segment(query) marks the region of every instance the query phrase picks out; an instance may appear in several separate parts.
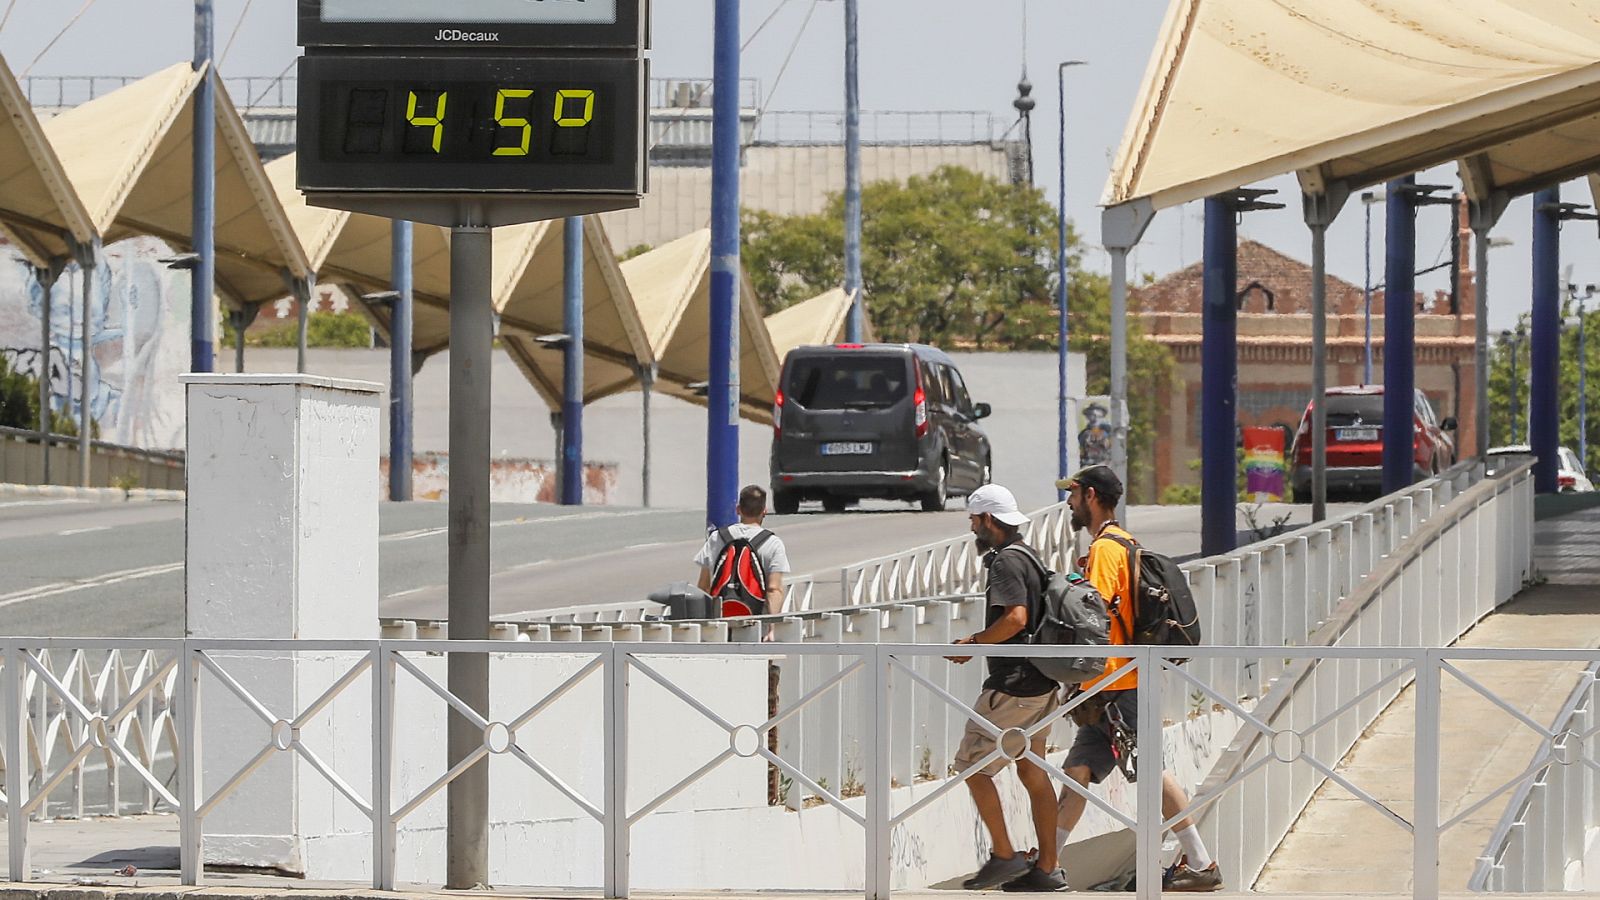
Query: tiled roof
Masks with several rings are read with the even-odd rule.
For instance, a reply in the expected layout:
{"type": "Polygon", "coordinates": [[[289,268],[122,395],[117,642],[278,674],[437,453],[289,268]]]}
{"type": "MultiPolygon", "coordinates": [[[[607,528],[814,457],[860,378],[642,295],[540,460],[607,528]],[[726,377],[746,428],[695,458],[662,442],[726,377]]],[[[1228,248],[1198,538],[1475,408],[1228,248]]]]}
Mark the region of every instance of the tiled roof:
{"type": "MultiPolygon", "coordinates": [[[[1249,312],[1308,313],[1310,309],[1312,274],[1309,265],[1253,240],[1240,240],[1238,247],[1237,289],[1246,296],[1243,310],[1249,312]],[[1267,307],[1269,293],[1272,301],[1271,310],[1267,307]]],[[[1145,313],[1196,313],[1201,311],[1203,264],[1196,263],[1144,287],[1131,290],[1131,306],[1145,313]]],[[[1329,315],[1353,315],[1362,311],[1363,292],[1361,287],[1329,274],[1327,281],[1327,301],[1329,315]]],[[[1381,292],[1375,291],[1373,297],[1373,315],[1382,314],[1381,292]]]]}

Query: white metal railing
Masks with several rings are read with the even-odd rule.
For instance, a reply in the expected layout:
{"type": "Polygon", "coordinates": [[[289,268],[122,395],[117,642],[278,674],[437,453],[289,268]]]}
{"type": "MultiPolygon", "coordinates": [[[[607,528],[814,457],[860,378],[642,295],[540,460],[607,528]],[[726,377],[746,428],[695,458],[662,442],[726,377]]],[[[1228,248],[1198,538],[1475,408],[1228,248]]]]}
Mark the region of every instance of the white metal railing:
{"type": "MultiPolygon", "coordinates": [[[[1367,536],[1376,530],[1352,528],[1355,541],[1346,545],[1355,560],[1370,560],[1371,568],[1304,641],[1309,646],[1332,649],[1361,646],[1447,646],[1501,604],[1511,599],[1532,576],[1532,466],[1525,465],[1499,478],[1483,481],[1461,494],[1402,541],[1372,547],[1367,536]]],[[[1320,760],[1341,760],[1380,713],[1420,672],[1399,657],[1381,661],[1367,658],[1356,666],[1331,666],[1286,654],[1263,659],[1255,672],[1242,661],[1211,662],[1225,669],[1204,674],[1232,697],[1261,697],[1250,707],[1254,720],[1278,730],[1317,731],[1310,748],[1320,760]],[[1338,727],[1322,728],[1335,719],[1338,727]]],[[[1248,798],[1238,796],[1209,810],[1199,825],[1227,869],[1239,873],[1240,884],[1252,885],[1324,779],[1302,772],[1298,778],[1261,781],[1248,798]]],[[[1243,729],[1201,784],[1202,793],[1235,783],[1274,753],[1268,729],[1243,729]]],[[[1275,565],[1254,580],[1269,589],[1281,567],[1275,565]]],[[[1232,642],[1225,627],[1217,640],[1232,642]]]]}
{"type": "MultiPolygon", "coordinates": [[[[162,806],[178,813],[183,883],[201,883],[205,820],[240,786],[262,775],[273,758],[298,757],[371,824],[373,887],[395,889],[397,839],[414,812],[475,763],[493,756],[513,760],[535,773],[601,827],[603,837],[601,885],[607,897],[628,897],[634,867],[632,845],[639,824],[732,759],[761,760],[806,786],[832,813],[862,828],[863,866],[839,864],[840,887],[856,884],[873,900],[889,897],[896,880],[890,834],[906,828],[974,771],[1001,757],[1030,760],[1070,791],[1056,755],[1036,756],[1026,739],[1063,723],[1073,703],[1029,729],[996,730],[926,672],[950,649],[925,644],[851,643],[787,645],[591,642],[578,644],[478,641],[257,641],[15,639],[3,641],[3,744],[9,759],[22,758],[27,722],[24,681],[30,671],[67,697],[71,694],[38,663],[41,652],[113,652],[169,659],[133,690],[141,696],[175,669],[173,708],[179,739],[175,790],[140,769],[162,806]],[[832,661],[834,677],[757,722],[727,717],[698,699],[694,686],[670,678],[660,660],[667,657],[764,658],[775,652],[832,661]],[[644,686],[670,693],[726,738],[726,747],[667,789],[638,790],[628,762],[660,735],[630,735],[630,700],[644,686]],[[862,778],[852,786],[822,784],[768,744],[769,736],[803,710],[851,689],[860,695],[859,718],[842,724],[857,731],[863,750],[862,778]],[[458,653],[489,654],[492,666],[537,657],[568,657],[579,666],[553,687],[522,697],[514,716],[483,716],[448,691],[421,659],[458,653]],[[393,779],[396,753],[413,738],[397,720],[397,684],[403,680],[419,687],[482,730],[483,743],[434,773],[422,787],[404,787],[393,779]],[[895,776],[892,753],[908,723],[906,707],[937,707],[943,715],[989,728],[1000,746],[967,770],[913,784],[895,776]],[[601,682],[601,703],[583,705],[582,714],[600,727],[599,779],[557,776],[537,756],[533,723],[561,697],[593,678],[601,682]],[[270,709],[232,666],[239,655],[340,655],[326,688],[297,709],[270,709]],[[220,785],[202,784],[194,753],[202,727],[200,697],[203,688],[243,704],[258,721],[256,734],[239,728],[209,735],[259,752],[220,785]],[[347,778],[320,752],[309,724],[346,694],[371,705],[356,727],[370,751],[371,768],[363,778],[347,778]]],[[[1441,728],[1440,684],[1454,676],[1495,697],[1456,667],[1463,659],[1595,663],[1596,650],[1452,650],[1417,647],[1207,647],[1186,649],[1187,667],[1168,661],[1162,648],[1032,648],[1030,655],[1127,654],[1141,679],[1141,759],[1165,759],[1163,709],[1194,695],[1228,713],[1259,746],[1245,768],[1223,782],[1203,784],[1185,811],[1162,817],[1160,778],[1141,778],[1123,803],[1087,793],[1090,805],[1135,832],[1139,896],[1159,897],[1162,831],[1182,816],[1237,805],[1263,821],[1271,813],[1259,806],[1273,785],[1333,779],[1374,808],[1415,851],[1414,897],[1437,897],[1440,838],[1474,809],[1442,821],[1439,800],[1441,762],[1464,753],[1441,728]],[[1412,769],[1415,811],[1404,817],[1342,770],[1341,734],[1366,700],[1406,674],[1416,678],[1415,755],[1392,762],[1412,769]],[[1363,690],[1331,701],[1292,693],[1273,718],[1232,698],[1228,685],[1206,678],[1270,659],[1297,667],[1388,672],[1363,690]]],[[[8,766],[5,785],[10,878],[29,881],[30,770],[8,766]]],[[[115,710],[96,710],[69,700],[67,716],[83,738],[78,753],[104,751],[131,757],[119,727],[139,704],[133,695],[115,710]]],[[[1558,762],[1578,752],[1586,770],[1596,765],[1592,743],[1560,732],[1543,735],[1558,762]]],[[[1225,840],[1269,841],[1264,829],[1208,837],[1230,879],[1241,877],[1225,840]]],[[[1002,656],[1016,649],[993,645],[962,648],[976,657],[1002,656]]],[[[59,769],[43,774],[46,787],[64,777],[59,769]]],[[[727,854],[727,866],[744,866],[737,854],[727,854]]]]}
{"type": "MultiPolygon", "coordinates": [[[[1198,560],[1183,565],[1202,615],[1207,643],[1273,646],[1310,645],[1343,598],[1418,529],[1444,511],[1461,492],[1482,478],[1482,465],[1469,463],[1336,518],[1242,548],[1229,555],[1198,560]]],[[[883,596],[900,599],[765,617],[683,622],[562,621],[500,624],[500,637],[538,642],[639,641],[678,643],[760,642],[768,633],[782,643],[890,642],[943,644],[984,628],[981,566],[970,538],[942,542],[845,569],[853,575],[842,583],[859,586],[858,597],[883,596]],[[916,589],[957,588],[962,593],[913,599],[916,589]]],[[[837,709],[830,703],[800,713],[796,727],[778,734],[791,759],[814,778],[836,786],[859,779],[863,766],[859,744],[837,721],[856,712],[846,697],[837,709]]],[[[945,716],[895,747],[890,759],[900,784],[937,767],[957,746],[964,723],[945,716]]],[[[1073,564],[1074,542],[1065,505],[1056,505],[1030,516],[1029,540],[1045,547],[1050,564],[1063,569],[1073,564]]],[[[832,662],[801,655],[776,659],[778,702],[806,695],[837,673],[832,662]]],[[[1229,664],[1222,677],[1235,701],[1254,702],[1285,666],[1270,660],[1261,664],[1229,664]]],[[[390,620],[382,636],[396,639],[445,638],[444,624],[390,620]]],[[[975,693],[984,675],[975,668],[938,671],[942,687],[958,694],[975,693]]],[[[781,801],[795,810],[820,798],[801,782],[791,782],[782,793],[781,801]]],[[[1502,569],[1526,572],[1532,551],[1502,569]]],[[[1387,632],[1374,644],[1401,645],[1405,636],[1387,632]]],[[[1507,578],[1499,599],[1507,599],[1521,580],[1507,578]]],[[[1531,499],[1524,508],[1502,510],[1503,515],[1531,515],[1531,499]]],[[[1182,705],[1175,700],[1167,718],[1182,719],[1182,705]]],[[[1209,669],[1214,663],[1196,662],[1196,669],[1209,669]]]]}
{"type": "MultiPolygon", "coordinates": [[[[967,534],[841,567],[835,589],[833,580],[821,580],[814,574],[784,580],[789,614],[813,612],[825,608],[858,606],[966,594],[980,590],[984,576],[979,552],[971,534],[967,534]]],[[[1064,570],[1071,566],[1075,535],[1070,523],[1070,512],[1065,503],[1057,503],[1030,514],[1022,537],[1039,552],[1048,564],[1064,570]]],[[[661,615],[661,605],[644,600],[567,607],[540,612],[523,620],[527,625],[578,623],[638,623],[661,615]]]]}
{"type": "Polygon", "coordinates": [[[1600,823],[1600,758],[1593,745],[1600,728],[1600,664],[1587,667],[1550,727],[1524,720],[1543,739],[1474,870],[1469,886],[1470,890],[1524,892],[1592,889],[1597,879],[1589,864],[1590,850],[1600,823]]]}

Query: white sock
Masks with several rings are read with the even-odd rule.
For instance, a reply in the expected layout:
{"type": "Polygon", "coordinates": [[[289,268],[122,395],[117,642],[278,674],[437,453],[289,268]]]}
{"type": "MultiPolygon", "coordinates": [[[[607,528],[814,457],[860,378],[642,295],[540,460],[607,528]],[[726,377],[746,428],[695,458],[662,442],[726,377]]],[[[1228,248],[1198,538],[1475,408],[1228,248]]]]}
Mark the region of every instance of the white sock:
{"type": "Polygon", "coordinates": [[[1192,825],[1175,833],[1185,854],[1189,868],[1195,871],[1202,871],[1209,867],[1213,862],[1195,826],[1192,825]]]}
{"type": "Polygon", "coordinates": [[[1058,847],[1058,853],[1063,852],[1070,836],[1070,829],[1057,828],[1056,833],[1056,839],[1058,847]]]}

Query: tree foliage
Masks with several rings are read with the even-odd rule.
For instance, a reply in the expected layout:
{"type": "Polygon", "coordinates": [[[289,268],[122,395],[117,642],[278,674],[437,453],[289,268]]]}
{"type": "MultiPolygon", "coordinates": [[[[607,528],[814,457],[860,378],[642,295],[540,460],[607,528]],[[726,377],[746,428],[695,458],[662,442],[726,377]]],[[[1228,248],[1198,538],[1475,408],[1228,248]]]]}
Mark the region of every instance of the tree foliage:
{"type": "MultiPolygon", "coordinates": [[[[947,350],[1049,351],[1057,345],[1057,213],[1037,188],[1012,184],[952,166],[902,182],[876,182],[863,189],[862,273],[869,318],[880,340],[929,343],[947,350]]],[[[843,197],[833,193],[821,214],[789,216],[746,210],[743,219],[743,261],[768,314],[835,288],[843,282],[843,197]]],[[[1089,384],[1072,392],[1088,395],[1109,393],[1109,278],[1083,269],[1079,235],[1068,226],[1069,347],[1087,355],[1089,384]]],[[[1140,501],[1140,475],[1150,463],[1158,408],[1175,370],[1169,350],[1142,337],[1136,318],[1129,318],[1130,498],[1140,501]]]]}
{"type": "MultiPolygon", "coordinates": [[[[1492,446],[1528,443],[1529,382],[1531,367],[1531,316],[1523,313],[1518,326],[1525,336],[1519,341],[1503,332],[1491,345],[1489,375],[1489,409],[1490,441],[1492,446]],[[1515,420],[1516,432],[1512,433],[1511,396],[1513,347],[1516,351],[1517,408],[1515,420]]],[[[1570,302],[1564,305],[1562,318],[1565,323],[1560,336],[1559,371],[1559,444],[1579,453],[1580,364],[1586,369],[1587,391],[1600,391],[1599,371],[1594,362],[1600,354],[1595,345],[1600,341],[1600,309],[1587,309],[1584,314],[1584,360],[1580,360],[1576,305],[1570,302]]],[[[1591,406],[1587,421],[1589,459],[1583,461],[1586,470],[1593,471],[1600,438],[1600,407],[1591,406]]]]}

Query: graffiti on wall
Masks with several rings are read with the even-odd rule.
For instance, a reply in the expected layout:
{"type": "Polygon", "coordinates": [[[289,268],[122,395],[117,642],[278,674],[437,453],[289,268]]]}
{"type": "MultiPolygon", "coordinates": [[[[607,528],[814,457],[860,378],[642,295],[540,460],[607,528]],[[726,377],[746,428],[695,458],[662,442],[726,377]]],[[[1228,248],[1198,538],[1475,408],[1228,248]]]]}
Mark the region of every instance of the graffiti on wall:
{"type": "Polygon", "coordinates": [[[50,293],[51,345],[47,360],[41,349],[44,290],[32,266],[15,248],[0,242],[0,353],[12,367],[37,378],[43,369],[49,377],[52,409],[76,419],[82,402],[81,380],[86,365],[89,377],[88,406],[102,439],[124,445],[154,449],[182,448],[184,441],[183,393],[177,377],[187,371],[190,322],[187,275],[167,269],[158,259],[170,252],[162,242],[140,237],[104,248],[96,259],[87,307],[91,337],[86,351],[82,335],[85,309],[82,272],[75,263],[65,268],[50,293]]]}

